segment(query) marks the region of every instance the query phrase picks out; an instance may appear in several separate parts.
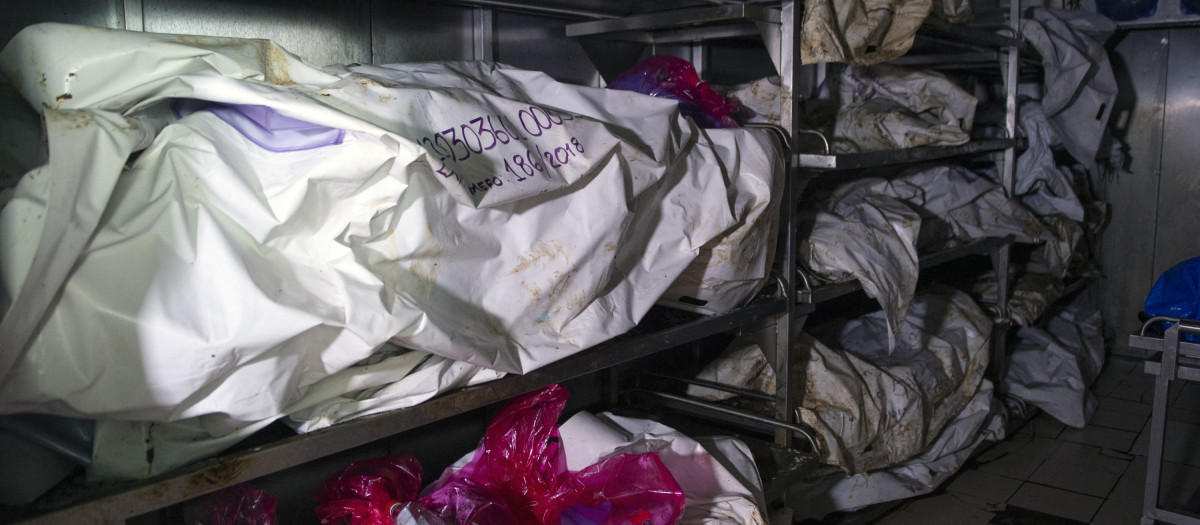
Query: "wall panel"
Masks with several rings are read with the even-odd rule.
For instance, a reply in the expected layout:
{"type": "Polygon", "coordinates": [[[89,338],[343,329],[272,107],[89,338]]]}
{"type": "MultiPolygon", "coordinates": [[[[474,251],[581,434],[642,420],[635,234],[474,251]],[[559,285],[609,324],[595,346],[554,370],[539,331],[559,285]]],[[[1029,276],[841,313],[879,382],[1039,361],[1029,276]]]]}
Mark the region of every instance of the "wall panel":
{"type": "Polygon", "coordinates": [[[336,2],[319,0],[143,0],[144,30],[155,32],[270,39],[315,65],[367,63],[371,60],[370,0],[343,0],[336,2]]]}

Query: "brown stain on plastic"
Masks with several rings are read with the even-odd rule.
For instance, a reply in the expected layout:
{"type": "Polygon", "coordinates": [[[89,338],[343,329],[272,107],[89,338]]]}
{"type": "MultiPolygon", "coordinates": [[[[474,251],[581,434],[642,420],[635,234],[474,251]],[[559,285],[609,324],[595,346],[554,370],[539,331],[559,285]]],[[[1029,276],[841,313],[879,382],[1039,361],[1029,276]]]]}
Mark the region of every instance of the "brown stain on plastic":
{"type": "Polygon", "coordinates": [[[288,58],[281,49],[272,44],[268,44],[267,53],[267,61],[266,81],[278,85],[291,85],[295,84],[290,75],[288,58]]]}
{"type": "Polygon", "coordinates": [[[188,482],[192,487],[201,488],[216,485],[225,486],[237,482],[247,466],[249,461],[247,458],[236,458],[221,461],[216,466],[209,468],[190,476],[188,482]]]}
{"type": "Polygon", "coordinates": [[[528,269],[536,264],[544,264],[550,261],[556,260],[560,254],[565,261],[569,263],[569,259],[561,241],[551,240],[553,241],[541,241],[531,250],[526,250],[523,255],[518,259],[519,263],[509,274],[514,275],[520,273],[528,269]]]}

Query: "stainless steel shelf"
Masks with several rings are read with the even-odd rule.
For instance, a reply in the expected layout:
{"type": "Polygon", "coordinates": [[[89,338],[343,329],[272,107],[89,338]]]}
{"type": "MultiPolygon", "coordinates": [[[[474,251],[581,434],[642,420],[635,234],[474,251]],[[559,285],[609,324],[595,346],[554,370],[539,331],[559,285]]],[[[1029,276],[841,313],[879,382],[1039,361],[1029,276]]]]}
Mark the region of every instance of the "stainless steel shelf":
{"type": "Polygon", "coordinates": [[[777,7],[746,4],[727,4],[723,5],[681,9],[637,15],[613,19],[573,23],[565,26],[566,36],[571,37],[602,37],[607,39],[646,43],[669,43],[693,41],[740,36],[756,36],[760,34],[756,24],[781,24],[780,11],[777,7]]]}
{"type": "Polygon", "coordinates": [[[720,315],[706,317],[665,309],[655,309],[634,331],[524,375],[511,375],[500,380],[448,393],[409,408],[354,420],[308,434],[298,435],[258,447],[198,463],[150,480],[86,488],[73,497],[62,496],[54,509],[40,509],[40,515],[26,517],[16,523],[112,523],[172,505],[233,485],[267,475],[425,425],[429,423],[490,405],[545,386],[575,378],[722,332],[759,323],[765,318],[787,312],[786,299],[772,298],[720,315]]]}
{"type": "MultiPolygon", "coordinates": [[[[919,261],[919,266],[922,270],[936,266],[970,255],[985,254],[995,249],[1013,242],[1013,235],[1004,237],[990,237],[938,252],[920,256],[919,261]]],[[[803,304],[814,304],[824,302],[863,289],[859,280],[842,283],[832,283],[814,287],[810,290],[800,290],[797,294],[797,302],[803,304]]]]}
{"type": "Polygon", "coordinates": [[[842,154],[810,154],[802,153],[797,155],[799,167],[814,170],[841,170],[874,168],[898,164],[920,162],[990,152],[997,152],[1018,146],[1018,141],[1011,139],[990,139],[969,142],[959,146],[927,146],[914,148],[873,152],[842,154]]]}

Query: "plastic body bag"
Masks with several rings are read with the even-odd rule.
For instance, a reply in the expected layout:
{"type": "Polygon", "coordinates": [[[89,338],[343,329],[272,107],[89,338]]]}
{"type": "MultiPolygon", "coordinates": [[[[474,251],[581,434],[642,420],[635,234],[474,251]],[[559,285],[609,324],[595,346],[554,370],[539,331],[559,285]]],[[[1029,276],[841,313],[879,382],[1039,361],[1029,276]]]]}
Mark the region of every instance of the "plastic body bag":
{"type": "MultiPolygon", "coordinates": [[[[1145,312],[1151,316],[1165,316],[1186,319],[1200,319],[1200,256],[1179,263],[1162,273],[1147,296],[1144,305],[1145,312]]],[[[1184,334],[1185,339],[1195,342],[1200,342],[1200,336],[1193,334],[1184,334]]]]}
{"type": "Polygon", "coordinates": [[[449,468],[418,502],[450,523],[539,524],[580,523],[615,524],[628,522],[673,525],[682,511],[685,501],[682,490],[655,453],[614,455],[576,472],[568,472],[565,454],[556,424],[566,402],[567,392],[562,386],[552,385],[517,398],[496,415],[472,458],[460,468],[449,468]],[[494,513],[492,518],[483,520],[482,513],[494,513]]]}
{"type": "Polygon", "coordinates": [[[201,517],[193,525],[276,525],[278,522],[276,514],[276,498],[265,491],[245,484],[240,484],[214,493],[206,498],[201,517]]]}
{"type": "Polygon", "coordinates": [[[656,55],[639,62],[612,81],[608,87],[612,89],[625,90],[678,101],[682,115],[690,117],[701,127],[710,128],[734,128],[738,126],[731,116],[738,112],[738,105],[726,99],[711,89],[707,82],[701,81],[693,65],[685,60],[667,55],[656,55]]]}
{"type": "Polygon", "coordinates": [[[216,437],[329,399],[303,399],[316,383],[360,362],[388,342],[497,370],[526,372],[628,331],[706,245],[735,223],[721,163],[689,120],[679,117],[676,103],[631,93],[561,84],[543,74],[482,62],[315,68],[264,40],[186,37],[45,24],[25,28],[0,54],[0,68],[14,75],[36,67],[51,80],[15,86],[32,105],[44,109],[51,161],[19,184],[14,199],[0,211],[0,294],[13,301],[0,326],[0,412],[40,411],[72,416],[164,423],[203,417],[199,430],[216,437]],[[321,146],[305,150],[271,151],[211,110],[175,117],[169,107],[179,98],[270,110],[313,127],[292,128],[321,146]]]}
{"type": "Polygon", "coordinates": [[[353,463],[321,485],[316,495],[317,503],[316,514],[323,525],[391,525],[394,521],[393,506],[414,501],[420,490],[422,468],[414,457],[406,455],[393,455],[353,463]]]}

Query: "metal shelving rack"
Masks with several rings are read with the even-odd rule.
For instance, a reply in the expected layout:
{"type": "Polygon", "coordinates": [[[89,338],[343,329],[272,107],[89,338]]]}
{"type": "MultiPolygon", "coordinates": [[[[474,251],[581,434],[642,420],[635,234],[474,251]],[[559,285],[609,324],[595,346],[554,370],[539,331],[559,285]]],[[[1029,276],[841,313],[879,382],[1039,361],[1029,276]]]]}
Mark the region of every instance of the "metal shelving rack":
{"type": "MultiPolygon", "coordinates": [[[[776,388],[771,419],[726,406],[658,392],[648,393],[664,406],[762,431],[774,427],[777,444],[789,446],[795,433],[809,438],[794,422],[795,395],[802,396],[791,365],[804,356],[792,355],[790,341],[818,303],[862,288],[858,282],[813,287],[797,270],[795,255],[798,200],[811,180],[836,172],[991,153],[997,155],[1001,182],[1007,193],[1012,193],[1016,152],[1019,142],[1016,137],[1016,91],[1021,43],[1019,39],[1020,0],[1012,0],[1009,9],[1010,36],[958,27],[922,27],[919,37],[953,43],[954,54],[918,58],[922,64],[999,65],[1005,87],[1006,103],[1005,131],[1008,138],[973,141],[960,146],[932,147],[850,154],[833,154],[825,137],[823,152],[804,152],[795,147],[789,150],[787,183],[782,207],[779,268],[783,285],[788,292],[788,312],[774,319],[773,338],[763,338],[759,341],[775,371],[776,388]]],[[[759,36],[781,78],[781,123],[793,142],[802,134],[814,134],[799,127],[798,87],[814,87],[818,77],[813,68],[803,68],[792,58],[798,56],[804,4],[786,0],[776,7],[757,4],[736,4],[688,8],[566,25],[567,36],[646,44],[689,43],[696,47],[713,38],[759,36]]],[[[1003,375],[1006,344],[1009,252],[1012,238],[987,239],[922,259],[922,269],[970,254],[991,253],[998,278],[998,311],[992,358],[994,376],[1003,375]]],[[[707,64],[696,64],[701,71],[707,64]]]]}
{"type": "MultiPolygon", "coordinates": [[[[775,296],[762,296],[749,305],[724,314],[707,317],[676,312],[654,311],[632,332],[527,374],[447,393],[413,407],[354,420],[308,434],[293,436],[258,447],[239,450],[146,480],[59,491],[23,515],[4,517],[17,523],[113,523],[153,511],[444,419],[503,401],[538,388],[613,367],[668,349],[734,330],[755,334],[778,372],[772,417],[728,411],[728,407],[707,407],[691,400],[656,394],[662,400],[698,413],[725,409],[726,417],[774,433],[778,444],[789,446],[802,428],[793,423],[796,390],[791,365],[797,357],[790,353],[790,341],[824,291],[798,289],[795,254],[796,206],[810,180],[835,171],[996,152],[1003,153],[1002,177],[1006,188],[1011,189],[1015,139],[971,142],[964,146],[843,155],[788,152],[788,172],[782,196],[784,202],[776,267],[780,290],[775,296]]],[[[603,37],[644,44],[701,42],[707,39],[750,36],[762,39],[781,78],[782,127],[793,137],[798,136],[799,107],[791,102],[801,86],[814,86],[817,78],[812,68],[801,68],[792,58],[798,56],[803,5],[787,0],[775,5],[735,3],[616,18],[606,14],[593,21],[566,25],[568,37],[603,37]]],[[[1009,138],[1015,136],[1017,46],[1015,41],[1003,40],[1000,55],[1007,65],[1008,117],[1006,123],[1009,138]]],[[[955,257],[984,250],[1000,250],[998,275],[1007,275],[1007,241],[990,239],[938,257],[955,257]]],[[[464,4],[509,8],[520,3],[462,0],[464,4]]],[[[952,37],[994,47],[1002,37],[984,36],[982,42],[959,36],[952,37]]],[[[1019,10],[1014,1],[1012,17],[1015,32],[1019,10]]],[[[983,53],[973,57],[993,59],[998,55],[983,53]]],[[[1005,279],[1000,279],[1002,297],[1006,297],[1005,279]]]]}

